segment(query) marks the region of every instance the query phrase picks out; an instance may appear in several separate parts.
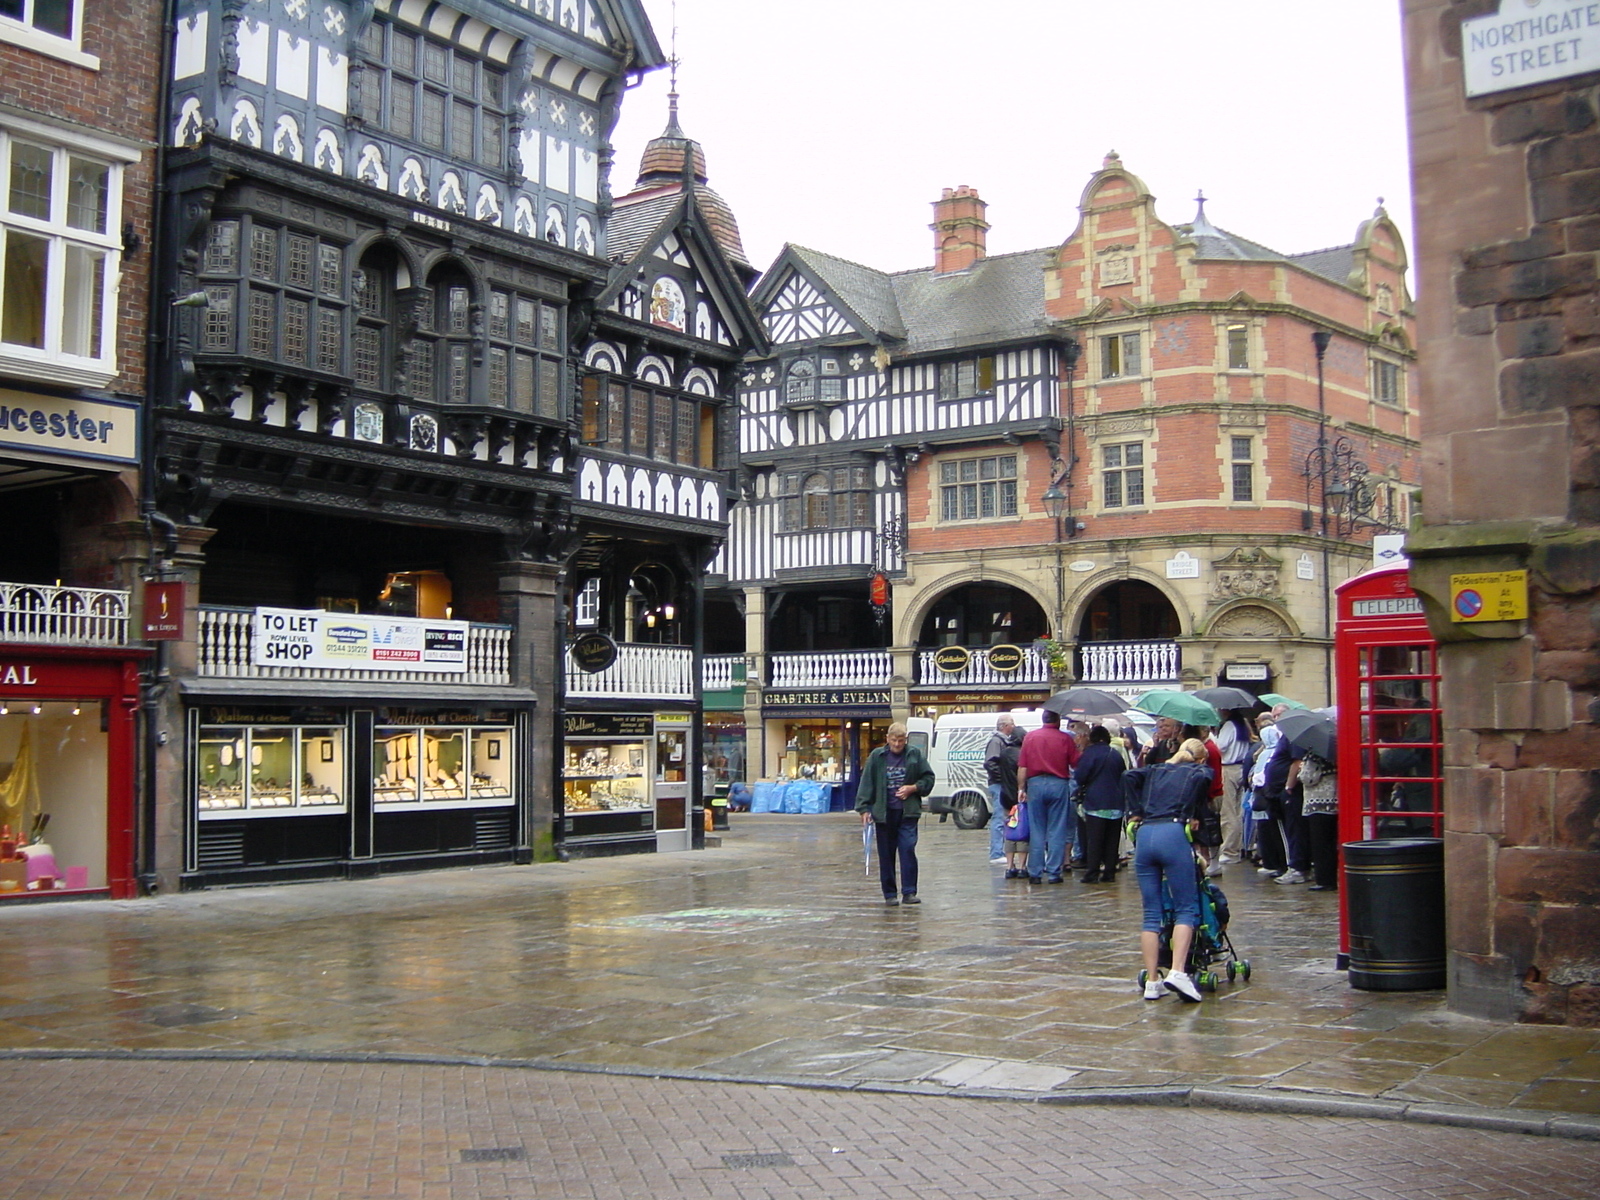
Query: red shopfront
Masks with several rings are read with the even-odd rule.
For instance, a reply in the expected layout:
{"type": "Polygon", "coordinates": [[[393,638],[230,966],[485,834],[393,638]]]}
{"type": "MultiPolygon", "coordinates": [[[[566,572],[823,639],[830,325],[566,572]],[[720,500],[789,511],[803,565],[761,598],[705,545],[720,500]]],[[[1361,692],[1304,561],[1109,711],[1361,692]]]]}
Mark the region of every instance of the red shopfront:
{"type": "MultiPolygon", "coordinates": [[[[1340,843],[1395,838],[1436,838],[1442,836],[1443,754],[1437,646],[1429,630],[1421,602],[1410,586],[1407,566],[1401,565],[1370,570],[1338,586],[1338,619],[1335,637],[1340,843]]],[[[1340,962],[1347,960],[1349,947],[1346,889],[1341,886],[1340,962]]]]}
{"type": "Polygon", "coordinates": [[[121,899],[136,896],[135,847],[136,718],[139,700],[138,653],[119,648],[100,650],[71,647],[0,645],[0,834],[0,902],[95,893],[121,899]]]}

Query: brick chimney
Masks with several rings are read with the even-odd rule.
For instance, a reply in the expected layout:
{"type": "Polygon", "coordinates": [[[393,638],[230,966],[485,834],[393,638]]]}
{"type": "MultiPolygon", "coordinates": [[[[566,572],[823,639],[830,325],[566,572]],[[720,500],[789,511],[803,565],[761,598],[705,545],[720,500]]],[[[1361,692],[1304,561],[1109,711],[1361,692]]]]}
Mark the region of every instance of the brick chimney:
{"type": "Polygon", "coordinates": [[[939,201],[933,202],[935,221],[930,227],[935,233],[935,269],[938,274],[952,273],[967,270],[986,255],[986,235],[989,225],[984,219],[987,206],[974,189],[962,184],[955,189],[945,188],[939,201]]]}

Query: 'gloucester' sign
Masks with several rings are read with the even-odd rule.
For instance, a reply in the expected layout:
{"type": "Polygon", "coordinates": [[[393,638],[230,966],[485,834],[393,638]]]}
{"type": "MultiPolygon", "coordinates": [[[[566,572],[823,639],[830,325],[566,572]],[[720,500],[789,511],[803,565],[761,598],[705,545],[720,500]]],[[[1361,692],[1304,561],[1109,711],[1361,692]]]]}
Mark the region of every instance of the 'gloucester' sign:
{"type": "Polygon", "coordinates": [[[1463,21],[1461,26],[1466,94],[1473,97],[1600,70],[1600,0],[1501,0],[1499,13],[1463,21]]]}

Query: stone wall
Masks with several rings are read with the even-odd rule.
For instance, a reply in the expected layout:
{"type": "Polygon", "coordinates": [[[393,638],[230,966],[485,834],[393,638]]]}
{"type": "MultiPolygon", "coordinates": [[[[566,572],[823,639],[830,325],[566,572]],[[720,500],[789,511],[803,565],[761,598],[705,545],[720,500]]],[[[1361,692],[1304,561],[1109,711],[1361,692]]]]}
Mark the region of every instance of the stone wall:
{"type": "Polygon", "coordinates": [[[1600,251],[1600,75],[1591,74],[1467,100],[1462,78],[1461,21],[1498,11],[1498,0],[1405,0],[1404,9],[1416,211],[1424,470],[1423,525],[1409,539],[1413,579],[1440,642],[1446,736],[1445,824],[1452,1008],[1497,1019],[1600,1026],[1600,553],[1600,318],[1596,253],[1600,251]],[[1528,619],[1467,624],[1451,620],[1451,575],[1527,570],[1528,619]]]}

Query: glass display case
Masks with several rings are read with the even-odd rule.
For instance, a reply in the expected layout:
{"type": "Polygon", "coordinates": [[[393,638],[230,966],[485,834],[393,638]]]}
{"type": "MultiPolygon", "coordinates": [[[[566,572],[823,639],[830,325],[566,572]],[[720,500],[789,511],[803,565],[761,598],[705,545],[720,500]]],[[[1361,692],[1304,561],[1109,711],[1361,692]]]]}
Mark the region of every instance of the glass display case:
{"type": "Polygon", "coordinates": [[[345,730],[337,727],[309,726],[203,726],[199,729],[195,757],[197,806],[200,818],[335,810],[345,807],[345,730]]]}
{"type": "Polygon", "coordinates": [[[564,790],[566,812],[570,815],[603,812],[651,810],[653,806],[647,782],[644,742],[590,741],[568,741],[565,748],[564,790]]]}
{"type": "Polygon", "coordinates": [[[372,762],[374,805],[388,811],[400,806],[481,805],[509,805],[513,803],[512,772],[512,729],[508,726],[381,726],[375,730],[372,762]]]}

